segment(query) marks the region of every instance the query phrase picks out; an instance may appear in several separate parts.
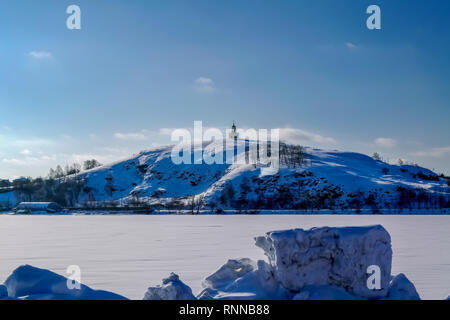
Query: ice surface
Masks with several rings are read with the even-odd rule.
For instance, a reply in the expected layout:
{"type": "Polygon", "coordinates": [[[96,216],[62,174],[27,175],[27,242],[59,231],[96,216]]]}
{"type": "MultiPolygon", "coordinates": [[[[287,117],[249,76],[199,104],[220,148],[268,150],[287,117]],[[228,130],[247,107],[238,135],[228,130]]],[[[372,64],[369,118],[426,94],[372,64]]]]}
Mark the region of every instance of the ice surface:
{"type": "Polygon", "coordinates": [[[393,253],[392,274],[405,273],[414,284],[422,299],[445,299],[450,293],[450,237],[445,236],[450,228],[450,217],[426,215],[417,216],[341,215],[301,215],[167,216],[18,216],[0,215],[0,283],[4,282],[16,267],[28,263],[66,276],[67,266],[75,264],[80,266],[82,273],[82,283],[92,287],[115,292],[132,299],[142,299],[149,285],[155,286],[172,271],[180,275],[180,279],[192,288],[194,295],[200,294],[202,280],[226,262],[227,258],[248,257],[256,261],[266,259],[262,250],[254,245],[253,237],[264,235],[267,231],[290,229],[294,227],[309,228],[326,225],[333,226],[365,225],[382,224],[391,235],[393,253]]]}
{"type": "Polygon", "coordinates": [[[154,287],[149,287],[145,295],[143,300],[194,300],[196,299],[192,292],[191,288],[189,287],[181,281],[180,282],[179,276],[172,272],[169,277],[162,280],[162,285],[154,287]]]}
{"type": "MultiPolygon", "coordinates": [[[[419,300],[420,298],[414,286],[403,273],[394,277],[390,276],[392,252],[389,233],[380,225],[365,227],[331,227],[314,228],[309,230],[297,229],[269,232],[264,236],[256,237],[256,245],[263,249],[270,263],[260,260],[256,263],[248,258],[230,260],[202,282],[205,288],[199,295],[197,299],[259,299],[332,300],[385,299],[390,300],[419,300]],[[375,265],[381,270],[380,277],[381,288],[368,289],[368,266],[375,265]]],[[[126,298],[111,292],[93,289],[80,283],[78,288],[69,288],[70,280],[53,272],[28,265],[17,267],[0,288],[0,299],[49,300],[121,300],[126,298]]],[[[162,285],[148,288],[143,300],[197,300],[189,286],[182,282],[177,274],[171,273],[168,278],[163,279],[162,285]]]]}
{"type": "Polygon", "coordinates": [[[256,245],[262,248],[267,256],[275,274],[276,279],[288,290],[299,291],[306,286],[319,286],[334,285],[344,288],[349,292],[355,295],[368,298],[380,298],[386,296],[389,285],[391,270],[392,252],[389,234],[381,225],[368,227],[325,228],[314,228],[310,230],[297,229],[269,233],[265,236],[256,238],[256,245]],[[367,286],[367,267],[377,265],[381,270],[381,290],[370,290],[367,286]]]}

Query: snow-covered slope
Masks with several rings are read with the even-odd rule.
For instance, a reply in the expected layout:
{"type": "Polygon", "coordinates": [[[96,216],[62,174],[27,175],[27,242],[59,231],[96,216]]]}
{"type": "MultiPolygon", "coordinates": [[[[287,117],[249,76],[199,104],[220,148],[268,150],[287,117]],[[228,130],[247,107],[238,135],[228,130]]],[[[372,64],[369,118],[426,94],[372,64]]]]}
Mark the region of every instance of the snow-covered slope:
{"type": "MultiPolygon", "coordinates": [[[[175,164],[171,157],[172,145],[142,152],[132,158],[88,171],[79,175],[86,183],[78,202],[82,206],[89,201],[104,201],[119,200],[123,202],[136,199],[153,202],[169,202],[175,199],[184,199],[186,204],[195,195],[206,207],[226,209],[231,208],[285,209],[362,208],[393,208],[399,205],[411,208],[434,208],[448,200],[450,190],[445,179],[439,177],[432,171],[416,166],[402,165],[404,166],[391,165],[362,154],[348,152],[330,151],[307,148],[308,160],[306,166],[294,168],[281,167],[279,171],[272,170],[265,165],[241,164],[175,164]],[[411,194],[410,190],[416,190],[411,194]]],[[[226,151],[223,141],[203,143],[203,152],[223,157],[226,151]]],[[[242,146],[247,142],[238,139],[237,158],[245,156],[242,146]]],[[[195,145],[196,150],[200,150],[200,145],[195,145]]]]}

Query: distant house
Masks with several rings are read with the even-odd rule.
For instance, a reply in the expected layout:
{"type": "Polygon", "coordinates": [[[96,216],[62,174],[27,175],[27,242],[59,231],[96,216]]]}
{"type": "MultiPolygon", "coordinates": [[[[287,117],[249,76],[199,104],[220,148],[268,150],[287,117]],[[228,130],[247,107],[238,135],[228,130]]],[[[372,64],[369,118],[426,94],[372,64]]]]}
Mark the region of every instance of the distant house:
{"type": "Polygon", "coordinates": [[[18,214],[22,214],[43,213],[55,213],[61,211],[61,207],[56,203],[52,202],[21,202],[13,211],[18,214]]]}
{"type": "Polygon", "coordinates": [[[23,183],[28,182],[28,178],[22,177],[21,178],[15,179],[13,180],[13,184],[23,183]]]}

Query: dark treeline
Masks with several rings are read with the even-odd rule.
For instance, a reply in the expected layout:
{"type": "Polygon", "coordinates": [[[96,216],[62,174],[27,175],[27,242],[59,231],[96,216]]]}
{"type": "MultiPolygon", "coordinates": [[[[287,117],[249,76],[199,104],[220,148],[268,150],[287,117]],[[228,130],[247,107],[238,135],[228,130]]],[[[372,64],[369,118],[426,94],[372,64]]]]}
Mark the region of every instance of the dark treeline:
{"type": "MultiPolygon", "coordinates": [[[[1,188],[5,188],[5,191],[14,190],[18,202],[55,202],[64,207],[72,207],[77,204],[78,198],[82,191],[85,191],[85,181],[76,175],[83,170],[89,170],[101,166],[97,160],[93,159],[87,160],[82,165],[75,163],[71,165],[66,165],[63,170],[62,166],[58,165],[55,169],[51,168],[47,177],[30,178],[32,177],[16,179],[12,182],[5,180],[2,181],[1,188]]],[[[4,203],[3,206],[10,207],[14,205],[10,203],[4,203]]]]}
{"type": "Polygon", "coordinates": [[[303,167],[307,165],[308,156],[306,150],[303,146],[283,143],[281,141],[279,150],[280,164],[281,166],[285,166],[289,168],[294,168],[303,167]]]}
{"type": "Polygon", "coordinates": [[[31,179],[15,185],[14,190],[18,202],[55,202],[64,207],[75,206],[79,196],[83,190],[85,184],[84,180],[73,177],[75,178],[65,179],[41,178],[31,179]]]}
{"type": "Polygon", "coordinates": [[[420,188],[405,188],[400,186],[393,192],[383,192],[379,190],[373,190],[366,192],[361,191],[346,193],[340,187],[327,184],[319,188],[319,183],[323,178],[315,179],[312,173],[307,171],[303,173],[295,173],[293,181],[289,183],[280,183],[279,176],[261,178],[255,177],[251,179],[244,177],[239,185],[234,185],[230,182],[225,184],[219,197],[210,200],[205,206],[211,209],[221,211],[225,208],[240,210],[319,210],[325,209],[338,211],[343,210],[354,210],[359,213],[362,209],[368,209],[375,213],[380,213],[380,209],[406,210],[419,209],[443,209],[450,208],[450,198],[448,193],[431,192],[420,188]]]}

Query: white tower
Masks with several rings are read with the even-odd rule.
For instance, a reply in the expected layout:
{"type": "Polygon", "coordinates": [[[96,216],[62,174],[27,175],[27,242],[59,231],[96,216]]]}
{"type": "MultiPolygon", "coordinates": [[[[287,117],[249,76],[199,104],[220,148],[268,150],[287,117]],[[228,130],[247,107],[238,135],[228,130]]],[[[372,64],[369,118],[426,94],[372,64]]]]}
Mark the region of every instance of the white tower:
{"type": "Polygon", "coordinates": [[[232,139],[236,139],[238,138],[238,134],[236,129],[237,129],[234,120],[233,122],[232,129],[229,135],[229,138],[232,139]]]}

